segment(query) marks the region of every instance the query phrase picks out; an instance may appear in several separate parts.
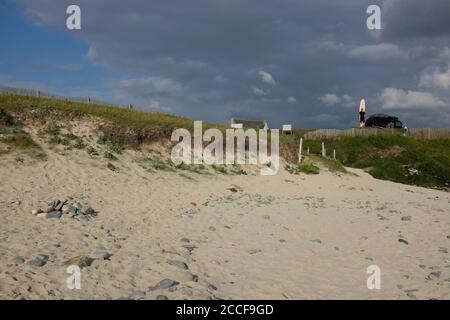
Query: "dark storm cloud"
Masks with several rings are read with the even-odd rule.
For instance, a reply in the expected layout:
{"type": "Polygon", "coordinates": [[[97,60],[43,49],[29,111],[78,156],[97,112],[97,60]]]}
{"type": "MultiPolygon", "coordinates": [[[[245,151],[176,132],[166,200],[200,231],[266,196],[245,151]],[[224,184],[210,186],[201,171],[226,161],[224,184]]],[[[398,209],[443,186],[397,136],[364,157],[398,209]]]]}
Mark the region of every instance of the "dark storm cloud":
{"type": "Polygon", "coordinates": [[[385,29],[384,34],[386,38],[399,40],[420,37],[448,37],[450,33],[450,1],[446,0],[433,0],[429,1],[417,0],[385,0],[383,4],[385,23],[385,29]]]}
{"type": "MultiPolygon", "coordinates": [[[[438,36],[449,35],[448,25],[442,17],[450,1],[429,1],[441,9],[422,1],[317,0],[298,1],[294,0],[213,1],[207,0],[133,1],[77,0],[82,9],[82,31],[65,31],[65,9],[73,1],[27,0],[16,0],[28,17],[38,24],[57,28],[88,43],[90,47],[86,58],[113,71],[114,77],[105,80],[115,100],[125,103],[129,102],[152,110],[167,111],[197,119],[225,122],[232,116],[267,118],[272,126],[278,126],[282,123],[291,122],[298,127],[339,127],[351,125],[356,121],[356,103],[361,96],[367,97],[369,112],[380,111],[396,102],[406,103],[412,97],[427,97],[422,102],[434,104],[433,112],[439,115],[449,110],[437,101],[447,104],[450,100],[446,93],[432,87],[419,87],[419,78],[424,70],[436,63],[436,68],[446,64],[439,57],[450,45],[447,38],[428,39],[426,45],[420,37],[428,33],[438,36]],[[366,9],[369,4],[383,4],[382,20],[384,28],[380,35],[366,29],[366,9]],[[435,12],[441,29],[429,26],[433,19],[419,12],[435,12]],[[339,96],[339,102],[331,105],[324,103],[326,94],[339,96]],[[405,16],[412,11],[412,15],[420,13],[417,23],[405,16]],[[263,77],[264,73],[272,77],[273,82],[263,77]]],[[[436,125],[414,116],[418,113],[401,108],[402,115],[413,125],[436,125]]],[[[449,125],[448,118],[441,117],[440,124],[449,125]]]]}

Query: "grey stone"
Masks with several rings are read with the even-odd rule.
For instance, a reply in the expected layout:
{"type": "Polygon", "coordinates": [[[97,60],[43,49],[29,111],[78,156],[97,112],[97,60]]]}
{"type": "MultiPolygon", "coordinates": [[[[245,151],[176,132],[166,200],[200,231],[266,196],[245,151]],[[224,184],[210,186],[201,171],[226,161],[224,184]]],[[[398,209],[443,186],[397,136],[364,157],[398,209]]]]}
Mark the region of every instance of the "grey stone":
{"type": "Polygon", "coordinates": [[[219,289],[217,287],[211,284],[208,284],[208,289],[216,291],[219,289]]]}
{"type": "Polygon", "coordinates": [[[408,245],[408,241],[405,240],[400,238],[399,240],[398,238],[398,242],[408,245]]]}
{"type": "Polygon", "coordinates": [[[81,207],[80,212],[85,215],[91,215],[95,212],[94,211],[90,206],[85,205],[81,207]]]}
{"type": "Polygon", "coordinates": [[[441,272],[439,271],[433,271],[435,272],[431,272],[426,278],[426,280],[433,280],[439,278],[441,276],[441,272]]]}
{"type": "Polygon", "coordinates": [[[190,254],[194,249],[198,248],[194,245],[186,244],[187,245],[182,245],[182,247],[189,251],[190,254]]]}
{"type": "Polygon", "coordinates": [[[77,210],[81,210],[82,206],[83,205],[79,202],[77,201],[73,203],[73,208],[74,206],[77,210]]]}
{"type": "Polygon", "coordinates": [[[65,203],[61,209],[61,212],[64,214],[69,214],[70,212],[70,207],[67,205],[65,203]]]}
{"type": "Polygon", "coordinates": [[[54,209],[57,205],[58,207],[58,204],[61,202],[58,200],[52,200],[48,202],[48,205],[53,207],[54,209]]]}
{"type": "Polygon", "coordinates": [[[104,260],[109,259],[112,255],[107,251],[105,247],[101,246],[97,246],[95,250],[89,254],[89,258],[93,259],[104,260]]]}
{"type": "Polygon", "coordinates": [[[173,292],[177,291],[177,286],[172,286],[174,287],[170,287],[168,290],[169,292],[173,292]]]}
{"type": "Polygon", "coordinates": [[[156,300],[168,300],[168,297],[164,295],[158,295],[156,298],[156,300]]]}
{"type": "Polygon", "coordinates": [[[74,206],[73,205],[69,205],[68,208],[68,212],[73,214],[77,214],[78,209],[74,206]]]}
{"type": "Polygon", "coordinates": [[[144,300],[146,295],[146,292],[142,291],[134,291],[128,296],[128,300],[144,300]]]}
{"type": "Polygon", "coordinates": [[[26,261],[25,260],[22,256],[17,256],[13,258],[13,262],[14,262],[18,264],[22,264],[26,261]]]}
{"type": "Polygon", "coordinates": [[[195,282],[197,281],[193,281],[197,278],[191,272],[187,270],[188,271],[184,271],[177,273],[176,277],[178,278],[176,279],[182,283],[183,283],[191,281],[195,282]]]}
{"type": "Polygon", "coordinates": [[[59,219],[61,217],[62,213],[63,212],[57,211],[53,211],[48,213],[47,212],[46,218],[55,218],[59,219]]]}
{"type": "Polygon", "coordinates": [[[187,270],[189,269],[187,264],[185,262],[177,260],[167,260],[167,263],[171,265],[175,266],[183,270],[187,270]]]}
{"type": "Polygon", "coordinates": [[[176,281],[169,279],[164,279],[154,286],[148,288],[148,291],[153,291],[161,289],[167,289],[178,285],[180,283],[176,281]]]}
{"type": "Polygon", "coordinates": [[[447,254],[448,252],[448,248],[446,247],[439,247],[439,252],[441,252],[447,254]]]}
{"type": "Polygon", "coordinates": [[[54,207],[56,211],[61,211],[61,210],[64,205],[66,201],[61,201],[56,205],[54,207]]]}
{"type": "Polygon", "coordinates": [[[80,215],[77,215],[77,219],[80,220],[89,221],[89,217],[81,214],[82,215],[78,214],[80,215]]]}
{"type": "Polygon", "coordinates": [[[47,262],[49,258],[48,256],[43,254],[38,254],[35,259],[29,262],[30,265],[40,267],[44,266],[47,262]]]}

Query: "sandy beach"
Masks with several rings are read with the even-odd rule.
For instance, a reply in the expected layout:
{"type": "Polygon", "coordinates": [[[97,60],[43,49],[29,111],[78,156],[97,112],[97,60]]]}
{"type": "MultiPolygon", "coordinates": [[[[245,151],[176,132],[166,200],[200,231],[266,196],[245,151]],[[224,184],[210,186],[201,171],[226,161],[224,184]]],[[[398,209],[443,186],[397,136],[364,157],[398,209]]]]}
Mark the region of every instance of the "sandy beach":
{"type": "Polygon", "coordinates": [[[292,175],[282,169],[276,176],[259,176],[257,172],[246,175],[198,174],[191,172],[147,172],[135,161],[136,151],[126,150],[116,164],[118,172],[112,172],[79,150],[67,155],[49,147],[35,132],[31,132],[35,140],[41,144],[47,155],[47,161],[27,159],[19,164],[12,155],[0,157],[0,299],[423,299],[450,299],[450,258],[448,252],[450,241],[450,194],[445,192],[377,180],[361,170],[351,169],[346,174],[323,171],[318,175],[292,175]],[[84,199],[98,212],[96,217],[83,221],[63,215],[59,220],[31,215],[32,209],[45,207],[50,199],[84,199]],[[81,269],[81,289],[67,289],[66,261],[72,257],[88,255],[99,248],[108,252],[108,259],[95,259],[91,265],[81,269]],[[366,268],[375,264],[381,269],[381,290],[368,290],[366,268]],[[39,254],[49,258],[42,267],[32,263],[39,254]]]}

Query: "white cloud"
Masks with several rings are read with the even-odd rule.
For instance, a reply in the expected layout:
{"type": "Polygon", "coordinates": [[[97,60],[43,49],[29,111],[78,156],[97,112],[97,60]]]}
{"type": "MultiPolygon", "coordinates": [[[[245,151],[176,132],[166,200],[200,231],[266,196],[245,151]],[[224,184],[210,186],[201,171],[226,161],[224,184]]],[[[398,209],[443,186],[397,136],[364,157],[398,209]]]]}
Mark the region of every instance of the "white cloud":
{"type": "Polygon", "coordinates": [[[273,77],[270,73],[263,71],[259,71],[258,74],[260,75],[263,82],[268,84],[275,85],[276,83],[273,77]]]}
{"type": "Polygon", "coordinates": [[[398,45],[387,43],[382,43],[371,45],[350,45],[333,41],[321,41],[318,45],[319,50],[325,50],[345,54],[351,58],[355,58],[360,60],[373,61],[377,61],[385,59],[395,58],[395,59],[408,57],[408,51],[402,51],[398,45]]]}
{"type": "Polygon", "coordinates": [[[349,102],[353,100],[353,99],[350,95],[346,94],[345,94],[341,97],[347,102],[349,102]]]}
{"type": "Polygon", "coordinates": [[[441,71],[441,68],[430,68],[424,71],[421,75],[419,82],[419,86],[424,87],[438,88],[442,89],[446,89],[450,88],[450,67],[448,67],[447,70],[441,71]]]}
{"type": "Polygon", "coordinates": [[[375,61],[392,58],[401,58],[405,57],[398,46],[394,44],[384,43],[373,45],[365,45],[353,48],[348,52],[348,56],[354,58],[365,60],[375,61]]]}
{"type": "Polygon", "coordinates": [[[252,91],[255,95],[259,95],[259,96],[268,94],[263,90],[259,88],[255,87],[254,88],[253,86],[252,91]]]}
{"type": "Polygon", "coordinates": [[[347,107],[350,107],[356,105],[355,101],[354,101],[353,97],[349,96],[351,95],[345,94],[342,97],[343,105],[347,107]]]}
{"type": "Polygon", "coordinates": [[[93,61],[97,59],[98,57],[98,52],[94,45],[90,45],[87,53],[86,56],[88,59],[93,61]]]}
{"type": "Polygon", "coordinates": [[[287,102],[289,103],[293,103],[297,102],[296,98],[293,96],[291,96],[287,98],[287,102]]]}
{"type": "Polygon", "coordinates": [[[340,103],[341,103],[341,99],[335,94],[331,94],[327,93],[328,94],[324,94],[322,97],[318,98],[325,104],[329,106],[336,105],[340,103]]]}
{"type": "Polygon", "coordinates": [[[155,77],[147,77],[145,78],[136,78],[132,79],[122,80],[118,82],[119,86],[125,89],[135,89],[140,90],[144,92],[167,93],[174,94],[179,92],[182,90],[182,86],[177,82],[173,80],[167,78],[155,77]]]}
{"type": "Polygon", "coordinates": [[[323,96],[319,98],[324,104],[328,106],[341,105],[346,107],[350,107],[355,105],[355,103],[354,98],[347,94],[340,96],[330,93],[328,93],[323,95],[323,96]]]}
{"type": "Polygon", "coordinates": [[[384,88],[379,96],[379,100],[381,101],[383,109],[409,109],[432,108],[437,108],[449,105],[428,92],[414,91],[405,91],[400,89],[392,88],[384,88]]]}
{"type": "Polygon", "coordinates": [[[283,101],[281,98],[270,98],[264,97],[260,100],[263,102],[268,103],[279,103],[283,101]]]}
{"type": "Polygon", "coordinates": [[[444,49],[443,48],[439,54],[439,59],[445,62],[450,62],[450,48],[446,47],[444,49]]]}
{"type": "Polygon", "coordinates": [[[216,82],[221,83],[227,83],[228,81],[228,79],[223,76],[219,74],[220,75],[217,75],[214,79],[216,82]]]}
{"type": "Polygon", "coordinates": [[[330,51],[339,51],[345,49],[346,46],[342,43],[340,43],[333,41],[327,40],[323,40],[325,41],[321,41],[318,45],[319,49],[322,49],[330,51]]]}

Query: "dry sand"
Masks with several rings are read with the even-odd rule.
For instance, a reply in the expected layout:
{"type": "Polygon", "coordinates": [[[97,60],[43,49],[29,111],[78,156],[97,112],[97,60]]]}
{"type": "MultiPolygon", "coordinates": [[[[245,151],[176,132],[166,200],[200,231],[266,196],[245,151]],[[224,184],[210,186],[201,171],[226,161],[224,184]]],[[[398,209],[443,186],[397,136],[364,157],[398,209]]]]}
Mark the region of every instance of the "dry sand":
{"type": "Polygon", "coordinates": [[[176,299],[444,299],[450,298],[450,198],[449,193],[377,180],[362,171],[350,169],[354,174],[334,174],[324,171],[318,176],[292,175],[282,170],[275,176],[202,175],[193,173],[147,172],[133,161],[133,152],[127,151],[118,164],[120,172],[112,172],[80,152],[65,156],[44,146],[48,155],[48,161],[16,163],[12,157],[0,157],[0,299],[155,299],[158,295],[176,299]],[[98,216],[90,221],[79,221],[64,216],[60,219],[47,219],[31,215],[32,208],[45,207],[47,201],[66,197],[83,197],[98,211],[98,216]],[[100,245],[104,246],[112,255],[109,260],[95,260],[91,266],[81,270],[81,290],[71,290],[66,287],[67,272],[63,262],[74,256],[87,255],[100,245]],[[370,264],[381,267],[381,290],[368,290],[366,269],[370,264]],[[166,277],[180,283],[169,289],[147,290],[166,277]],[[49,261],[42,267],[28,265],[39,254],[48,255],[49,261]],[[168,260],[183,261],[189,270],[169,264],[168,260]],[[227,189],[236,184],[237,193],[227,189]]]}

